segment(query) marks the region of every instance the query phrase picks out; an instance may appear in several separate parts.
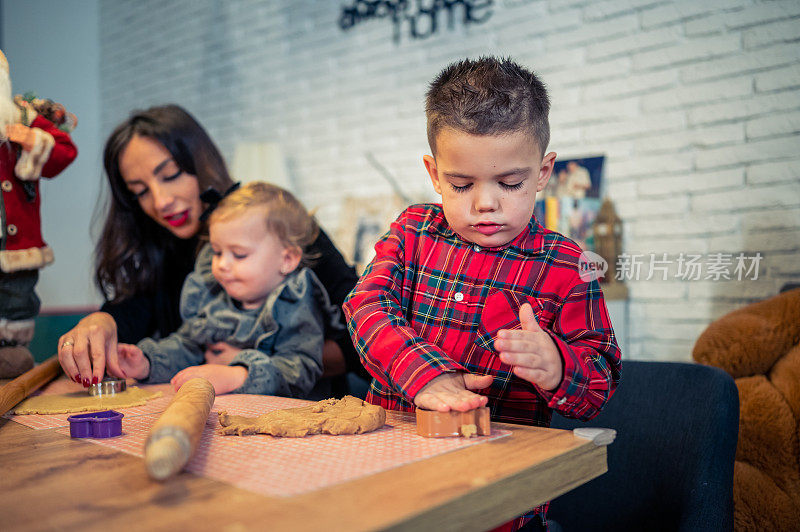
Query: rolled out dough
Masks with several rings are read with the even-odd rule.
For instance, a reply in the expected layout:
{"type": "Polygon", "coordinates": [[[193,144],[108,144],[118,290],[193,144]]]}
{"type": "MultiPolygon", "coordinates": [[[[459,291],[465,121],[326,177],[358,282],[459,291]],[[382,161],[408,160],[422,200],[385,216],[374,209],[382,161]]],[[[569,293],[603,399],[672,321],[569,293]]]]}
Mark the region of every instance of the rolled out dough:
{"type": "Polygon", "coordinates": [[[55,414],[105,410],[119,408],[125,408],[143,405],[149,400],[161,396],[162,392],[151,392],[132,386],[122,392],[111,395],[91,396],[85,391],[64,394],[42,395],[31,397],[19,403],[14,410],[14,414],[55,414]]]}
{"type": "Polygon", "coordinates": [[[383,427],[386,420],[386,411],[380,406],[372,405],[352,396],[346,396],[340,400],[328,399],[302,407],[273,411],[256,418],[228,415],[226,411],[219,412],[219,421],[222,426],[220,433],[226,435],[267,434],[278,437],[302,437],[313,434],[324,433],[335,435],[366,433],[383,427]]]}

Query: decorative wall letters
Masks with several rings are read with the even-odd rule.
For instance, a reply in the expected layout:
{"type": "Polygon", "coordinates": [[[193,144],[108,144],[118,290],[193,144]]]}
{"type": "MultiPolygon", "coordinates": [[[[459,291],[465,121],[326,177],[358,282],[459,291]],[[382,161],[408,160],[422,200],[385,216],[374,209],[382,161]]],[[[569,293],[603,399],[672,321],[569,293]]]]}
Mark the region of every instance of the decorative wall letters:
{"type": "Polygon", "coordinates": [[[339,21],[340,27],[346,31],[358,24],[367,20],[379,18],[390,18],[393,25],[393,40],[399,42],[403,32],[407,31],[409,36],[414,39],[426,38],[436,33],[439,27],[441,14],[446,13],[447,26],[450,31],[454,28],[457,20],[466,25],[485,22],[491,17],[494,0],[352,0],[351,5],[343,5],[339,21]]]}

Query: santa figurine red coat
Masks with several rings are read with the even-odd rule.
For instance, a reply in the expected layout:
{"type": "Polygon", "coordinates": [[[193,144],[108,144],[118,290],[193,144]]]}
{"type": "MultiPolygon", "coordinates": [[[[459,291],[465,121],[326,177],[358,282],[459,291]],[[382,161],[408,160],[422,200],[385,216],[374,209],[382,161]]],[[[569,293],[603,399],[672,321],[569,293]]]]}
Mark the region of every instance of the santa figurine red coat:
{"type": "Polygon", "coordinates": [[[54,260],[52,249],[44,242],[41,233],[39,178],[56,176],[76,158],[77,150],[68,133],[60,129],[29,105],[20,108],[11,97],[10,79],[7,60],[0,50],[0,145],[0,378],[12,378],[33,367],[33,358],[26,346],[32,340],[34,320],[39,310],[39,301],[33,289],[38,279],[38,270],[54,260]]]}

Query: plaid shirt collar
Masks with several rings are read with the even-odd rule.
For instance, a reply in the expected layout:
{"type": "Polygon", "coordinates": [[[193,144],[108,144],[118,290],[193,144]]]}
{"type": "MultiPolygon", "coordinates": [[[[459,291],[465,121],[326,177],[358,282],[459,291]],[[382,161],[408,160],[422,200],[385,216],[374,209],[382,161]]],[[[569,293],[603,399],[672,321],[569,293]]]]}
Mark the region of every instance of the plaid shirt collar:
{"type": "MultiPolygon", "coordinates": [[[[524,253],[531,255],[535,255],[542,252],[544,243],[543,230],[534,217],[532,217],[526,228],[516,237],[511,241],[501,246],[486,249],[497,251],[512,247],[524,253]]],[[[441,205],[437,203],[438,212],[423,224],[421,228],[423,232],[437,233],[446,238],[453,239],[466,245],[473,245],[473,243],[463,240],[451,227],[446,220],[441,205]]]]}

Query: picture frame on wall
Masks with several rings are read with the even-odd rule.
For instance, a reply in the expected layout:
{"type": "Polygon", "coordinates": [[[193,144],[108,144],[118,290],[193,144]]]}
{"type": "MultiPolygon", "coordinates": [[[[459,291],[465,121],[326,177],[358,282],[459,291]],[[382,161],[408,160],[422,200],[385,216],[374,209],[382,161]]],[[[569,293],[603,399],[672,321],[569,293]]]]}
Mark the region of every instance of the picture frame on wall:
{"type": "Polygon", "coordinates": [[[538,221],[548,229],[558,232],[575,241],[582,249],[593,251],[594,247],[592,228],[601,206],[601,195],[603,187],[603,171],[605,158],[603,155],[556,160],[551,178],[535,205],[534,215],[538,221]]]}

